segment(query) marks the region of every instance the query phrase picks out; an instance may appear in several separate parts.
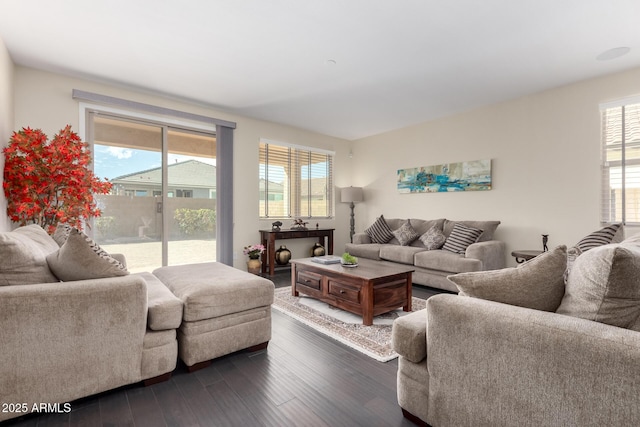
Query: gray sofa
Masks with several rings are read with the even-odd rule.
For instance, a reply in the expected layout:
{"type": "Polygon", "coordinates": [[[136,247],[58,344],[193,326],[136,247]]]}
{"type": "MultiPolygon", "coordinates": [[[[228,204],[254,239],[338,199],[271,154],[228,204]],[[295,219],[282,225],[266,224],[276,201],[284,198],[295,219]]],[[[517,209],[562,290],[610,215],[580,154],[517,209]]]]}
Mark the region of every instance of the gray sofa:
{"type": "MultiPolygon", "coordinates": [[[[410,244],[403,247],[395,237],[385,244],[372,243],[371,237],[365,233],[356,233],[353,238],[353,243],[347,243],[345,249],[349,254],[359,257],[376,260],[384,260],[403,264],[414,265],[416,269],[412,276],[413,283],[457,292],[457,287],[447,280],[447,276],[452,274],[466,272],[500,269],[506,266],[505,243],[492,238],[500,221],[455,221],[444,219],[429,220],[415,219],[409,219],[411,225],[420,236],[425,233],[432,227],[436,225],[448,238],[456,223],[484,230],[477,242],[469,245],[464,253],[460,254],[440,249],[427,250],[421,239],[417,239],[410,244]]],[[[385,219],[392,231],[399,229],[407,220],[408,219],[385,219]]]]}
{"type": "Polygon", "coordinates": [[[62,412],[71,409],[69,401],[141,381],[147,384],[168,379],[175,368],[179,353],[188,365],[206,366],[205,360],[253,346],[264,349],[271,336],[270,308],[274,286],[269,280],[216,263],[169,267],[158,270],[158,276],[151,273],[127,274],[124,257],[107,254],[80,232],[67,235],[57,244],[39,225],[30,225],[0,234],[0,401],[0,421],[31,413],[42,404],[59,405],[62,412]],[[183,339],[187,328],[192,340],[183,339]],[[167,283],[181,293],[174,294],[167,283]]]}
{"type": "Polygon", "coordinates": [[[417,423],[435,426],[623,426],[640,425],[640,279],[640,248],[636,240],[591,249],[579,256],[569,268],[565,286],[564,274],[567,270],[566,248],[560,247],[518,267],[483,273],[468,273],[450,276],[461,290],[460,295],[440,294],[428,299],[426,308],[395,320],[393,327],[393,347],[399,354],[397,384],[398,401],[406,417],[417,423]]]}

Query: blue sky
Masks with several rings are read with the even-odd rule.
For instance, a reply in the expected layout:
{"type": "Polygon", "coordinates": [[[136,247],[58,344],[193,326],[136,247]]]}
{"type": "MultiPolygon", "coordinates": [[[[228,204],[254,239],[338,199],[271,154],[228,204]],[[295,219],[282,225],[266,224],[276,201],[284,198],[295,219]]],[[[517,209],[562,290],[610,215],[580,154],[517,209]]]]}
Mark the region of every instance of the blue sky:
{"type": "MultiPolygon", "coordinates": [[[[156,168],[161,166],[161,153],[152,151],[100,145],[95,144],[94,147],[94,172],[98,178],[112,179],[119,176],[144,170],[156,168]]],[[[215,165],[215,159],[211,159],[189,156],[168,153],[168,160],[169,164],[190,159],[195,159],[207,163],[215,165]]]]}

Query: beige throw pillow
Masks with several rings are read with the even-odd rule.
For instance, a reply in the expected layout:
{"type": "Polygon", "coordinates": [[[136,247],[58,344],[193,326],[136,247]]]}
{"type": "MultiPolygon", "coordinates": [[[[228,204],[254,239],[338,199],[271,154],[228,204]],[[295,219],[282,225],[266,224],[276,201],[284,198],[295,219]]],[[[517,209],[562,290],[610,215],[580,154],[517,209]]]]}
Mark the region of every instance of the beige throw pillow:
{"type": "Polygon", "coordinates": [[[125,266],[106,252],[96,243],[90,238],[75,228],[70,231],[69,236],[63,245],[55,252],[49,255],[46,259],[52,272],[62,281],[69,281],[100,278],[119,276],[123,276],[129,274],[125,266]]]}
{"type": "Polygon", "coordinates": [[[415,230],[412,226],[410,220],[407,220],[400,228],[392,232],[394,236],[399,242],[401,246],[407,246],[420,237],[420,236],[415,230]]]}
{"type": "Polygon", "coordinates": [[[58,282],[58,279],[51,273],[45,257],[58,249],[58,245],[46,232],[43,228],[36,224],[19,227],[13,231],[0,233],[0,258],[2,262],[0,270],[0,285],[17,285],[58,282]]]}
{"type": "Polygon", "coordinates": [[[462,273],[448,276],[448,279],[457,285],[461,295],[499,302],[534,309],[552,312],[556,310],[560,304],[564,293],[564,283],[563,276],[566,266],[566,246],[559,246],[553,250],[546,252],[527,262],[515,267],[489,271],[462,273]]]}
{"type": "Polygon", "coordinates": [[[60,247],[65,243],[72,229],[70,225],[63,223],[59,223],[56,228],[52,236],[55,241],[58,245],[60,247]]]}
{"type": "Polygon", "coordinates": [[[429,230],[419,237],[420,240],[424,245],[427,250],[436,250],[441,248],[446,241],[446,237],[440,228],[438,228],[436,224],[429,229],[429,230]]]}
{"type": "Polygon", "coordinates": [[[634,244],[627,244],[621,243],[602,246],[591,249],[581,255],[576,259],[568,277],[565,295],[557,313],[586,319],[624,328],[628,328],[634,324],[640,315],[640,248],[634,244]]]}

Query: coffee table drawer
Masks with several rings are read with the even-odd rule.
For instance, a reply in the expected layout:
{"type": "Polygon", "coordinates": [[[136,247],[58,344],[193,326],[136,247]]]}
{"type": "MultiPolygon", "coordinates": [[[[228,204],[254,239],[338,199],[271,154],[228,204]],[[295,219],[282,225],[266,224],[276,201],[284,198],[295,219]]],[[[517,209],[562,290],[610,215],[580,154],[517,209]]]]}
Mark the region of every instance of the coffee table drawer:
{"type": "Polygon", "coordinates": [[[344,283],[329,279],[328,284],[328,293],[333,296],[339,299],[355,303],[360,303],[360,290],[357,288],[344,283]]]}
{"type": "Polygon", "coordinates": [[[322,276],[318,274],[312,272],[306,271],[297,271],[296,283],[299,285],[319,291],[321,290],[322,276]]]}

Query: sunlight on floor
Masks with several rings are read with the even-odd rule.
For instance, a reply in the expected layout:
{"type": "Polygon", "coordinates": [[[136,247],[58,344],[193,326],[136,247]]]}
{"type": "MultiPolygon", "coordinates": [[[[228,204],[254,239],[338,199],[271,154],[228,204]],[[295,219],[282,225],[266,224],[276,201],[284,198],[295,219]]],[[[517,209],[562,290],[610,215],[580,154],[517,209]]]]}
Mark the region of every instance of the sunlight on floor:
{"type": "MultiPolygon", "coordinates": [[[[101,244],[100,246],[109,253],[119,253],[125,255],[127,262],[127,268],[131,273],[144,272],[150,272],[161,266],[161,253],[162,247],[161,242],[155,241],[143,242],[116,244],[101,244]]],[[[187,240],[171,241],[168,243],[169,265],[177,265],[202,262],[210,262],[216,260],[216,239],[208,240],[187,240]]]]}

